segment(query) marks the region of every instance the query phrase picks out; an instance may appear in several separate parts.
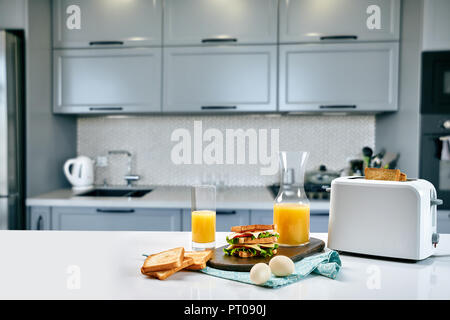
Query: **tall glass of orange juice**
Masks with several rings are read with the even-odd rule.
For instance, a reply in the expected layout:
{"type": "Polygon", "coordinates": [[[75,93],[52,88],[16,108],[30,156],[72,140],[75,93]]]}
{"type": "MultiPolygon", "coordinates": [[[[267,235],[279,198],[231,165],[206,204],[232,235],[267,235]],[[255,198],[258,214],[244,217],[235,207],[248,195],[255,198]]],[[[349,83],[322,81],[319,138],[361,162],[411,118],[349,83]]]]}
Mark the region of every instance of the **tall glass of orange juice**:
{"type": "Polygon", "coordinates": [[[273,221],[275,227],[275,231],[279,233],[278,243],[282,246],[298,246],[307,244],[309,242],[310,222],[310,205],[304,190],[304,181],[305,167],[309,154],[308,152],[300,151],[284,151],[279,153],[281,170],[281,177],[280,190],[274,202],[273,221]]]}
{"type": "Polygon", "coordinates": [[[216,207],[215,203],[216,197],[216,193],[215,186],[209,185],[204,185],[202,186],[195,186],[191,188],[191,217],[192,239],[192,246],[193,250],[198,250],[211,249],[215,247],[216,217],[216,207]]]}

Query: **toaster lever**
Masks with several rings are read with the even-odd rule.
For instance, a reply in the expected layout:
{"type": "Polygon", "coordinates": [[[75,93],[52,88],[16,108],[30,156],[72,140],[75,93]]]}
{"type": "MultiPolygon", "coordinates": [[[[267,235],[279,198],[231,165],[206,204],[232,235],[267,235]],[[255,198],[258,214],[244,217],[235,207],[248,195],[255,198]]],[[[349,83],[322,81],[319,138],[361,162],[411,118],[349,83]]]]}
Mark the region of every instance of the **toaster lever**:
{"type": "Polygon", "coordinates": [[[441,205],[443,204],[443,200],[439,199],[431,199],[431,203],[432,207],[434,205],[438,206],[436,205],[441,205]]]}
{"type": "Polygon", "coordinates": [[[438,233],[433,233],[432,236],[432,243],[434,246],[435,248],[437,244],[438,244],[439,240],[440,237],[438,233]]]}

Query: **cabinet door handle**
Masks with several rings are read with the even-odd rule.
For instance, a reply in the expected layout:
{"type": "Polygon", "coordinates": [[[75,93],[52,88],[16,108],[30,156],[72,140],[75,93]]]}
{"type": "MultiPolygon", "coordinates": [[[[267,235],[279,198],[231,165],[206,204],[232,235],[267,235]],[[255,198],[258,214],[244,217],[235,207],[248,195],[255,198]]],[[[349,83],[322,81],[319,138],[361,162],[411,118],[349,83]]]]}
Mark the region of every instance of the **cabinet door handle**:
{"type": "Polygon", "coordinates": [[[320,40],[356,40],[359,38],[355,35],[335,35],[333,36],[322,36],[321,35],[320,40]]]}
{"type": "Polygon", "coordinates": [[[121,107],[90,107],[89,110],[92,111],[120,111],[124,109],[121,107]]]}
{"type": "Polygon", "coordinates": [[[93,46],[98,45],[122,45],[125,43],[122,41],[93,41],[89,42],[89,45],[93,46]]]}
{"type": "Polygon", "coordinates": [[[226,42],[236,42],[238,41],[237,38],[205,38],[200,41],[203,43],[209,43],[226,42]]]}
{"type": "Polygon", "coordinates": [[[41,215],[40,215],[37,221],[36,228],[36,230],[42,230],[41,226],[43,218],[41,215]]]}
{"type": "Polygon", "coordinates": [[[237,109],[237,106],[201,106],[201,109],[204,110],[226,110],[237,109]]]}
{"type": "Polygon", "coordinates": [[[219,215],[233,215],[237,213],[235,210],[219,210],[221,211],[216,211],[216,214],[219,215]]]}
{"type": "Polygon", "coordinates": [[[320,105],[319,108],[322,109],[355,109],[358,107],[355,105],[320,105]]]}
{"type": "Polygon", "coordinates": [[[100,213],[133,213],[136,211],[133,209],[97,209],[96,211],[100,213]]]}

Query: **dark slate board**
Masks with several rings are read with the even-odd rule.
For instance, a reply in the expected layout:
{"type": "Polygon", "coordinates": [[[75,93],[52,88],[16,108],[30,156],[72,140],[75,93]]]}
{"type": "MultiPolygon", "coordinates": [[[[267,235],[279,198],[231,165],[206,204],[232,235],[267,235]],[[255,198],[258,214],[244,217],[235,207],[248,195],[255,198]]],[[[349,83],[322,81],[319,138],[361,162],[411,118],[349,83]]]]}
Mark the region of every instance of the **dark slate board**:
{"type": "MultiPolygon", "coordinates": [[[[208,266],[218,269],[232,271],[249,271],[256,263],[268,263],[272,257],[265,258],[261,257],[243,258],[225,255],[222,249],[228,246],[228,245],[216,248],[212,257],[208,262],[208,266]]],[[[280,246],[276,255],[283,255],[291,258],[295,262],[300,260],[305,257],[314,253],[320,252],[325,248],[325,244],[322,240],[314,238],[310,238],[310,242],[306,245],[293,247],[286,247],[280,246]]]]}

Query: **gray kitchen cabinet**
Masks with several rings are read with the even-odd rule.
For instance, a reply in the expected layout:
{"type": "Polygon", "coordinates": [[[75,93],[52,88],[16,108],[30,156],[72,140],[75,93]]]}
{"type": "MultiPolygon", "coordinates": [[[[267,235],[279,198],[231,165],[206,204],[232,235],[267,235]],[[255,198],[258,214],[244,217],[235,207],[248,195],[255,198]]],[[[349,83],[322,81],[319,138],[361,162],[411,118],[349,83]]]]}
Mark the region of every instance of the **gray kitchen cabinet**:
{"type": "Polygon", "coordinates": [[[181,210],[177,209],[153,209],[131,208],[113,208],[103,207],[99,208],[81,207],[52,207],[52,230],[87,230],[110,231],[132,230],[135,231],[181,231],[181,210]]]}
{"type": "Polygon", "coordinates": [[[273,210],[251,210],[250,220],[250,224],[261,224],[268,225],[273,224],[273,210]]]}
{"type": "MultiPolygon", "coordinates": [[[[231,226],[246,225],[250,224],[250,210],[227,210],[217,209],[216,212],[216,231],[221,232],[219,231],[230,232],[231,226]]],[[[182,231],[191,231],[191,210],[183,210],[183,226],[182,231]]]]}
{"type": "Polygon", "coordinates": [[[324,213],[315,213],[310,215],[310,232],[315,233],[328,233],[328,226],[329,216],[328,212],[324,213]]]}
{"type": "Polygon", "coordinates": [[[446,233],[446,234],[450,233],[450,211],[438,211],[437,218],[437,232],[440,233],[446,233]]]}
{"type": "Polygon", "coordinates": [[[26,0],[0,0],[0,29],[24,29],[26,24],[25,19],[26,21],[26,0]]]}
{"type": "MultiPolygon", "coordinates": [[[[311,212],[310,217],[310,232],[317,233],[328,233],[328,226],[329,212],[311,212]]],[[[251,210],[250,220],[250,224],[273,224],[273,210],[251,210]]]]}
{"type": "Polygon", "coordinates": [[[51,228],[51,207],[35,206],[33,207],[29,207],[27,211],[28,213],[27,225],[27,229],[32,230],[50,230],[51,228]]]}
{"type": "Polygon", "coordinates": [[[331,111],[357,111],[369,112],[392,111],[397,110],[398,81],[398,43],[392,42],[382,42],[378,43],[324,44],[296,45],[281,45],[279,61],[279,111],[314,111],[318,112],[331,111]]]}
{"type": "Polygon", "coordinates": [[[124,48],[122,49],[82,49],[54,50],[53,57],[54,86],[53,91],[54,96],[53,107],[54,113],[132,113],[161,112],[161,48],[124,48]]]}
{"type": "Polygon", "coordinates": [[[164,0],[164,45],[186,45],[231,43],[240,44],[277,44],[277,18],[278,0],[232,0],[222,1],[200,0],[164,0]]]}
{"type": "Polygon", "coordinates": [[[400,19],[400,0],[280,0],[279,19],[279,43],[305,42],[350,41],[387,41],[399,39],[400,19]]]}
{"type": "Polygon", "coordinates": [[[53,47],[58,48],[72,48],[126,46],[162,46],[162,0],[135,0],[131,1],[115,0],[53,0],[53,47]]]}
{"type": "Polygon", "coordinates": [[[423,48],[425,51],[434,50],[450,50],[450,21],[449,17],[450,13],[450,1],[446,0],[423,0],[423,48]]]}
{"type": "Polygon", "coordinates": [[[276,94],[277,46],[239,46],[203,47],[173,47],[164,49],[163,112],[265,112],[276,111],[276,94]]]}

